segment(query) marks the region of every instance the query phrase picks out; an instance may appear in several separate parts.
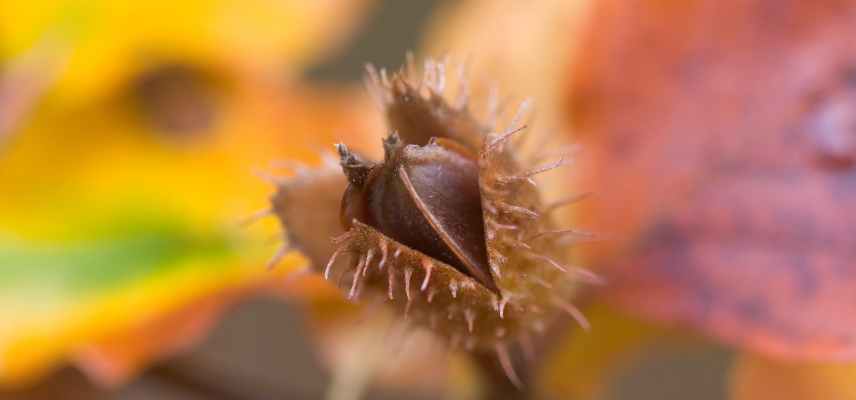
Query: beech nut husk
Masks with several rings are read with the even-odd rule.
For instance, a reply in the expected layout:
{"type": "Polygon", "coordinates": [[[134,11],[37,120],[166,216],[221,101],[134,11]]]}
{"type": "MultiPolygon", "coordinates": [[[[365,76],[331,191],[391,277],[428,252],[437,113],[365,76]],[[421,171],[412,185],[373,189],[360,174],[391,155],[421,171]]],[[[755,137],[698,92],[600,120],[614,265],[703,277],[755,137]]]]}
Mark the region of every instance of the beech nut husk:
{"type": "MultiPolygon", "coordinates": [[[[588,323],[569,300],[580,282],[599,283],[598,277],[569,263],[568,238],[589,238],[588,232],[559,228],[553,211],[572,200],[545,205],[535,177],[565,164],[566,157],[541,165],[528,165],[518,145],[527,128],[521,122],[529,104],[525,101],[507,128],[498,128],[497,110],[488,108],[485,119],[476,118],[468,101],[446,101],[444,65],[428,60],[424,78],[417,77],[412,63],[393,75],[368,67],[367,86],[387,117],[392,133],[382,140],[384,160],[368,161],[342,144],[337,145],[341,173],[334,174],[332,159],[314,171],[280,183],[272,205],[293,247],[313,249],[309,255],[315,269],[341,288],[354,301],[367,298],[381,299],[403,315],[411,325],[422,326],[457,348],[495,350],[504,366],[508,365],[508,346],[526,346],[532,334],[542,333],[559,312],[568,313],[584,326],[588,323]],[[329,210],[329,202],[296,195],[297,191],[325,197],[336,186],[341,200],[338,209],[329,210]],[[307,226],[304,222],[312,213],[324,213],[324,222],[337,213],[337,226],[307,226]],[[317,230],[334,237],[326,252],[318,251],[317,230]]],[[[470,99],[466,82],[461,81],[457,90],[458,98],[470,99]]],[[[487,104],[499,104],[495,99],[488,99],[487,104]]],[[[517,380],[512,370],[508,377],[517,380]]]]}

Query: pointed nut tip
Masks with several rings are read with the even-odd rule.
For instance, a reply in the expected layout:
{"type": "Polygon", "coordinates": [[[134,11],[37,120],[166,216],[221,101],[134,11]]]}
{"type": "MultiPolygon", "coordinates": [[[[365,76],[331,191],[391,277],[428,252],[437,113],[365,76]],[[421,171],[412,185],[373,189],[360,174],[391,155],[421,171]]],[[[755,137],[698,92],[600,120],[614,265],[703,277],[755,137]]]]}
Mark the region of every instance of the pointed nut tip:
{"type": "Polygon", "coordinates": [[[350,151],[347,146],[343,143],[336,143],[334,146],[340,156],[340,158],[344,159],[350,155],[350,151]]]}
{"type": "Polygon", "coordinates": [[[383,139],[383,145],[385,156],[385,160],[389,161],[398,151],[402,146],[403,148],[403,143],[398,133],[393,131],[389,136],[383,139]]]}

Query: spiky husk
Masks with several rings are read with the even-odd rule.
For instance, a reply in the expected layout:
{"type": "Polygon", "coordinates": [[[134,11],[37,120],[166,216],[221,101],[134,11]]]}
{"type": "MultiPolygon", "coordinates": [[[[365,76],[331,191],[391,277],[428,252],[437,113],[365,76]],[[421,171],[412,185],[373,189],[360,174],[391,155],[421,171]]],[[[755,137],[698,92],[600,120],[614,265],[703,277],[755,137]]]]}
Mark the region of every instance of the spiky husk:
{"type": "MultiPolygon", "coordinates": [[[[288,203],[284,194],[297,189],[296,185],[282,185],[273,205],[295,245],[306,248],[315,266],[325,265],[325,277],[342,287],[350,299],[382,299],[400,312],[411,325],[425,327],[444,339],[454,348],[495,350],[504,366],[508,363],[507,347],[520,344],[527,348],[531,333],[542,333],[559,312],[566,312],[585,326],[584,317],[569,301],[579,282],[599,282],[593,274],[569,264],[569,253],[563,240],[568,236],[588,236],[584,232],[557,229],[553,206],[545,205],[536,182],[536,176],[565,164],[564,156],[545,166],[525,165],[520,142],[526,128],[523,122],[530,104],[525,100],[504,129],[497,129],[501,103],[495,93],[488,97],[483,117],[477,118],[471,108],[469,90],[463,72],[457,78],[456,101],[447,101],[446,64],[428,60],[421,75],[410,57],[401,71],[391,74],[368,66],[367,87],[387,117],[391,129],[399,133],[406,143],[424,145],[433,137],[443,137],[468,148],[478,156],[479,182],[490,273],[499,290],[492,290],[457,269],[398,242],[366,224],[354,221],[349,229],[324,246],[316,244],[317,236],[300,233],[306,227],[294,227],[287,209],[298,205],[288,203]],[[347,254],[348,262],[340,262],[347,254]]],[[[338,215],[338,208],[319,211],[338,215]]],[[[329,185],[329,179],[318,179],[318,185],[329,185]]],[[[334,230],[319,227],[326,233],[334,230]]],[[[508,376],[516,381],[512,370],[508,376]]]]}

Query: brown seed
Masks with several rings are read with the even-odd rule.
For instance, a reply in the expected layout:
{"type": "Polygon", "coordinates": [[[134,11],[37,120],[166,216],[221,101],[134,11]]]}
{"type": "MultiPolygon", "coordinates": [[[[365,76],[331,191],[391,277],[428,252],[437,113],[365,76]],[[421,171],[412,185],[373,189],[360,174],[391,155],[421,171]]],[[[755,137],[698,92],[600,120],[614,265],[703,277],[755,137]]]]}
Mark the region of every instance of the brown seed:
{"type": "Polygon", "coordinates": [[[404,145],[398,135],[394,134],[384,140],[385,161],[376,167],[358,160],[343,146],[339,146],[343,169],[351,182],[343,199],[342,208],[343,223],[347,229],[353,219],[363,222],[397,241],[445,263],[473,277],[490,290],[498,291],[490,274],[485,242],[484,223],[478,181],[478,164],[475,156],[447,141],[434,140],[424,146],[404,145]]]}

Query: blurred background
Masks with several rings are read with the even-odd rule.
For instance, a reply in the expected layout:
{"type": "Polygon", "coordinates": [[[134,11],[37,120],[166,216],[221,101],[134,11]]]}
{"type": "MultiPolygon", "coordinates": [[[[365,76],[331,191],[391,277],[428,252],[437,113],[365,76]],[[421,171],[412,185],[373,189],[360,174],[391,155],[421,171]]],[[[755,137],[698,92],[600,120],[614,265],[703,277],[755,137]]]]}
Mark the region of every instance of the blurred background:
{"type": "MultiPolygon", "coordinates": [[[[511,96],[534,96],[548,125],[563,126],[568,82],[563,73],[572,55],[556,49],[570,49],[580,30],[573,22],[585,15],[576,2],[538,1],[532,8],[510,2],[461,1],[329,0],[172,1],[158,0],[143,2],[32,0],[0,4],[0,399],[320,399],[330,394],[346,357],[337,344],[352,326],[336,320],[351,310],[329,286],[311,278],[290,279],[289,274],[307,261],[291,252],[270,272],[264,267],[282,244],[276,220],[265,219],[246,227],[245,220],[266,207],[273,188],[266,178],[294,174],[296,169],[275,160],[296,160],[311,166],[341,140],[359,148],[374,144],[384,132],[381,116],[361,87],[365,62],[397,69],[407,52],[472,60],[475,77],[492,80],[511,96]]],[[[739,351],[691,333],[636,322],[611,328],[649,337],[634,353],[634,362],[617,367],[606,377],[571,366],[581,388],[568,398],[629,399],[728,399],[733,364],[739,351]],[[578,395],[597,385],[597,396],[578,395]]],[[[440,367],[423,383],[411,362],[401,369],[418,377],[412,381],[392,378],[371,380],[363,399],[446,399],[445,387],[457,367],[440,367]]],[[[821,143],[834,157],[834,166],[852,165],[853,144],[834,135],[821,143]]],[[[436,359],[416,353],[410,357],[423,368],[436,359]]],[[[579,356],[614,359],[607,350],[579,356]]],[[[625,340],[601,333],[608,347],[625,340]]],[[[576,346],[565,353],[580,355],[576,346]]]]}
{"type": "Polygon", "coordinates": [[[304,261],[295,254],[270,273],[264,267],[278,248],[276,221],[263,221],[245,229],[240,222],[263,208],[274,187],[258,174],[283,175],[269,161],[295,159],[311,164],[333,143],[380,128],[380,115],[367,102],[360,85],[365,62],[397,66],[406,50],[415,49],[438,2],[261,0],[248,2],[172,1],[139,2],[71,1],[4,2],[0,7],[0,388],[3,399],[209,399],[320,399],[330,385],[300,313],[293,308],[301,295],[285,290],[284,275],[304,261]]]}

